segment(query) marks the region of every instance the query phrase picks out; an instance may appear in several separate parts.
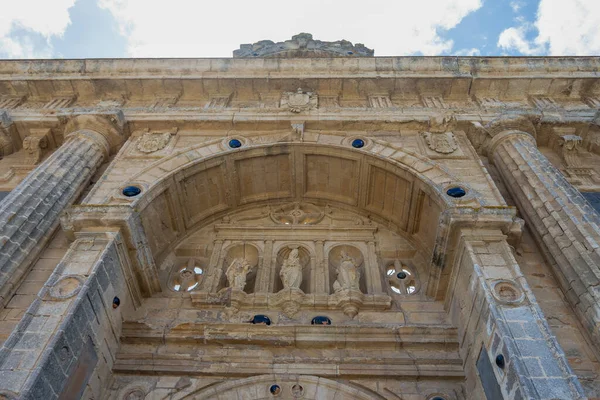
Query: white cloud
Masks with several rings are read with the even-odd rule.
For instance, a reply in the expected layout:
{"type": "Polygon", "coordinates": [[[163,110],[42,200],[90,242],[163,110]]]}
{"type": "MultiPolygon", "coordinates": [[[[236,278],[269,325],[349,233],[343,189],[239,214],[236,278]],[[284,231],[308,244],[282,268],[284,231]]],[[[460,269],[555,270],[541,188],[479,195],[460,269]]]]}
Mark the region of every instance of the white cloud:
{"type": "Polygon", "coordinates": [[[513,12],[518,13],[523,6],[524,5],[522,1],[516,0],[510,2],[510,7],[512,8],[513,12]]]}
{"type": "Polygon", "coordinates": [[[479,56],[481,53],[479,49],[475,48],[470,48],[472,49],[461,49],[457,51],[456,50],[453,54],[457,56],[479,56]]]}
{"type": "Polygon", "coordinates": [[[35,50],[32,41],[25,36],[13,34],[15,28],[28,30],[42,35],[47,41],[53,36],[59,36],[63,34],[70,22],[68,9],[73,6],[76,0],[18,0],[2,5],[0,15],[0,54],[10,58],[48,57],[50,53],[50,44],[45,49],[35,50]]]}
{"type": "Polygon", "coordinates": [[[539,54],[547,52],[550,56],[585,55],[600,55],[600,0],[541,0],[539,5],[536,22],[532,25],[524,23],[519,26],[509,28],[502,32],[499,38],[498,46],[507,50],[516,50],[526,55],[539,54]],[[537,28],[537,37],[530,40],[526,39],[526,34],[537,28]]]}
{"type": "Polygon", "coordinates": [[[541,0],[536,25],[539,31],[539,35],[536,39],[536,43],[544,43],[549,45],[549,54],[554,56],[563,55],[600,55],[600,0],[541,0]]]}
{"type": "Polygon", "coordinates": [[[524,55],[539,55],[543,53],[545,49],[541,46],[537,45],[526,39],[526,34],[531,28],[526,24],[516,27],[512,27],[505,30],[499,35],[498,46],[507,50],[515,50],[524,55]]]}
{"type": "Polygon", "coordinates": [[[307,0],[296,2],[281,0],[259,0],[199,1],[173,0],[158,3],[147,0],[99,0],[100,6],[109,10],[119,22],[122,32],[128,39],[130,57],[196,57],[201,56],[228,57],[243,43],[250,43],[265,39],[280,41],[289,39],[292,35],[302,32],[311,32],[316,39],[329,41],[342,39],[363,43],[368,47],[374,48],[377,55],[400,55],[420,52],[428,56],[452,51],[453,42],[439,36],[442,31],[456,27],[465,16],[481,7],[481,0],[422,0],[410,2],[382,0],[363,1],[307,0]]]}

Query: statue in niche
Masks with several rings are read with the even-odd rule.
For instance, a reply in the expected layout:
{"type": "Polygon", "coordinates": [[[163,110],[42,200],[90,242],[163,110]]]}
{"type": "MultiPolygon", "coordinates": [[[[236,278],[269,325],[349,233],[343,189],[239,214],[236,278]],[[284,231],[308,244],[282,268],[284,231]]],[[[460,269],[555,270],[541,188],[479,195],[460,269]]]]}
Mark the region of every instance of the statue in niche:
{"type": "Polygon", "coordinates": [[[333,287],[335,292],[348,289],[360,290],[359,287],[360,274],[359,267],[356,262],[346,251],[341,251],[341,261],[336,271],[337,273],[337,280],[334,282],[333,287]]]}
{"type": "Polygon", "coordinates": [[[299,289],[302,281],[302,266],[299,257],[299,252],[297,248],[293,248],[288,257],[284,261],[280,273],[280,277],[283,283],[284,289],[299,289]]]}
{"type": "Polygon", "coordinates": [[[226,271],[226,275],[228,282],[230,288],[236,289],[243,290],[246,284],[246,278],[251,268],[250,263],[244,258],[236,258],[230,264],[226,271]]]}

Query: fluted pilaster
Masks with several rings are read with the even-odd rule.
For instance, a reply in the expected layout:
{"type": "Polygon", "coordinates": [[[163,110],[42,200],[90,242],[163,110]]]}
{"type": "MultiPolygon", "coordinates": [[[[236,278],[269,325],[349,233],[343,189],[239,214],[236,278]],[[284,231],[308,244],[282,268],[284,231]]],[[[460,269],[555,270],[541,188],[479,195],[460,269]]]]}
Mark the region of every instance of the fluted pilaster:
{"type": "Polygon", "coordinates": [[[506,131],[495,136],[491,142],[489,154],[532,232],[538,244],[542,249],[551,265],[563,291],[590,335],[596,346],[600,347],[600,217],[587,202],[578,190],[574,188],[537,148],[534,139],[527,133],[516,131],[506,131]]]}
{"type": "Polygon", "coordinates": [[[23,180],[0,204],[0,306],[4,305],[15,288],[20,282],[41,248],[47,243],[50,235],[59,223],[59,215],[64,208],[74,202],[108,154],[109,145],[103,136],[93,131],[81,130],[67,136],[65,143],[23,180]]]}

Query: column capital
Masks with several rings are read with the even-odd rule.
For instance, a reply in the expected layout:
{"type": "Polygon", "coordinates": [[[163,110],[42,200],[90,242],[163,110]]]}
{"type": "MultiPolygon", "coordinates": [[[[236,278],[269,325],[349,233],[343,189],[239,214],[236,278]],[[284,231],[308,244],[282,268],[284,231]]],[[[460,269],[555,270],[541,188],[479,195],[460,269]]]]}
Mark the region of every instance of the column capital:
{"type": "Polygon", "coordinates": [[[507,129],[507,130],[500,132],[491,138],[487,146],[487,154],[493,162],[493,155],[498,145],[504,141],[508,139],[520,137],[520,138],[525,140],[537,147],[535,138],[529,133],[521,130],[507,129]]]}
{"type": "Polygon", "coordinates": [[[65,141],[70,140],[77,138],[81,138],[89,140],[98,146],[102,152],[104,156],[104,160],[107,160],[111,153],[110,149],[110,145],[105,136],[93,130],[85,129],[81,129],[65,135],[65,141]]]}
{"type": "Polygon", "coordinates": [[[506,133],[510,132],[514,133],[519,132],[529,135],[535,140],[536,136],[536,130],[534,125],[532,116],[520,115],[501,115],[485,124],[479,122],[472,122],[470,128],[467,129],[467,134],[472,144],[479,153],[487,156],[491,156],[497,144],[507,137],[506,133]]]}
{"type": "Polygon", "coordinates": [[[128,134],[123,113],[120,111],[104,114],[84,114],[78,115],[68,121],[64,130],[64,136],[67,137],[75,132],[90,131],[97,133],[105,139],[100,142],[104,148],[107,144],[108,155],[115,154],[120,148],[127,138],[128,134]]]}

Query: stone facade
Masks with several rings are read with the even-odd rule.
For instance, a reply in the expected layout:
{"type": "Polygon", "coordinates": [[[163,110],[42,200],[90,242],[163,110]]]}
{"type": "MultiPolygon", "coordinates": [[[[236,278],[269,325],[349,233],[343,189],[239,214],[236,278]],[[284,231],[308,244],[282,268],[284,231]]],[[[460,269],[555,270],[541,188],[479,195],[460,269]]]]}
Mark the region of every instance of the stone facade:
{"type": "Polygon", "coordinates": [[[0,398],[173,399],[569,399],[600,398],[600,214],[600,102],[599,57],[537,58],[373,57],[373,50],[344,41],[327,43],[302,33],[283,43],[266,41],[241,46],[232,59],[0,61],[0,398]]]}

